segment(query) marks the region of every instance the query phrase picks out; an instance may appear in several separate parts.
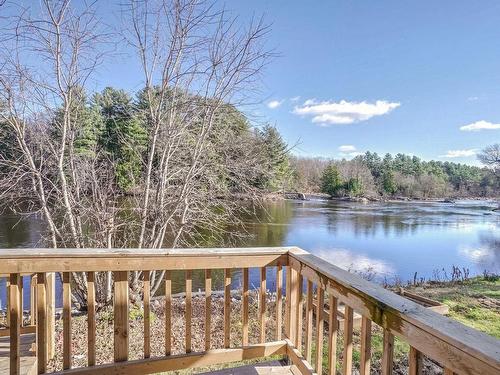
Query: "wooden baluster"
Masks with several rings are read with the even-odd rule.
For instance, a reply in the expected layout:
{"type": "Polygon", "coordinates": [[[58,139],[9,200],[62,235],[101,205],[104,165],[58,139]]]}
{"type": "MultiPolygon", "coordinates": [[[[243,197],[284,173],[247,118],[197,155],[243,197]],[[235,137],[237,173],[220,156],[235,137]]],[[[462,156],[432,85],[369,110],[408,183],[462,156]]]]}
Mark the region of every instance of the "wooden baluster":
{"type": "Polygon", "coordinates": [[[331,293],[329,296],[329,334],[328,349],[329,371],[329,375],[335,375],[336,373],[337,344],[338,328],[338,316],[337,318],[338,310],[338,303],[337,299],[331,293]]]}
{"type": "Polygon", "coordinates": [[[88,340],[88,366],[94,366],[96,363],[96,352],[95,348],[96,342],[96,322],[95,289],[95,272],[87,272],[87,318],[88,340]]]}
{"type": "Polygon", "coordinates": [[[298,304],[297,298],[298,274],[296,270],[290,267],[290,287],[287,292],[287,297],[289,300],[289,307],[288,305],[289,313],[289,335],[288,337],[292,344],[295,345],[297,336],[297,302],[298,304]]]}
{"type": "Polygon", "coordinates": [[[30,286],[30,324],[35,326],[36,322],[36,275],[31,275],[30,286]]]}
{"type": "Polygon", "coordinates": [[[345,304],[344,319],[344,339],[343,362],[343,375],[350,375],[352,372],[352,365],[353,343],[353,309],[345,304]]]}
{"type": "Polygon", "coordinates": [[[191,340],[192,332],[192,326],[191,328],[192,322],[192,271],[187,269],[185,273],[186,281],[186,297],[185,322],[186,328],[185,341],[186,353],[191,353],[192,349],[192,338],[191,340]]]}
{"type": "Polygon", "coordinates": [[[361,337],[361,348],[360,371],[360,375],[370,375],[371,355],[371,320],[363,316],[362,318],[361,337]]]}
{"type": "Polygon", "coordinates": [[[305,348],[305,357],[307,362],[311,363],[312,355],[312,348],[313,326],[313,285],[312,281],[308,280],[307,283],[306,311],[306,317],[305,348]]]}
{"type": "Polygon", "coordinates": [[[150,341],[150,272],[151,271],[147,270],[143,272],[143,289],[144,287],[143,296],[143,302],[144,324],[144,358],[150,358],[150,346],[151,348],[150,341]]]}
{"type": "Polygon", "coordinates": [[[282,291],[283,275],[282,266],[278,264],[277,268],[276,279],[276,338],[278,341],[282,339],[282,291]]]}
{"type": "Polygon", "coordinates": [[[248,268],[243,268],[243,279],[242,302],[242,345],[245,346],[249,345],[248,316],[249,318],[249,272],[248,268]]]}
{"type": "Polygon", "coordinates": [[[292,269],[290,266],[286,266],[285,295],[285,333],[286,337],[290,339],[290,322],[291,306],[290,302],[291,296],[291,275],[292,269]]]}
{"type": "Polygon", "coordinates": [[[47,360],[52,359],[55,355],[55,286],[56,280],[55,273],[51,272],[46,274],[46,290],[47,312],[47,360]]]}
{"type": "Polygon", "coordinates": [[[266,294],[267,290],[266,279],[266,267],[262,267],[260,270],[260,280],[261,278],[260,291],[259,309],[260,331],[260,342],[265,344],[266,340],[266,335],[265,337],[266,331],[265,332],[266,324],[266,294]]]}
{"type": "Polygon", "coordinates": [[[23,283],[24,281],[23,277],[24,276],[20,275],[19,288],[20,302],[20,310],[21,318],[19,323],[22,328],[24,325],[23,319],[24,305],[24,300],[23,296],[24,292],[23,293],[24,287],[23,283]]]}
{"type": "Polygon", "coordinates": [[[46,277],[45,273],[38,273],[37,276],[37,336],[36,334],[37,342],[37,368],[38,374],[43,374],[46,372],[47,356],[47,308],[46,281],[46,277]]]}
{"type": "Polygon", "coordinates": [[[172,285],[171,276],[171,271],[166,269],[165,274],[165,332],[165,355],[167,356],[171,355],[172,328],[171,327],[171,305],[172,301],[171,292],[171,283],[172,285]]]}
{"type": "Polygon", "coordinates": [[[129,329],[129,304],[128,271],[119,271],[114,273],[114,362],[127,361],[128,359],[129,329]]]}
{"type": "Polygon", "coordinates": [[[393,363],[394,338],[394,337],[389,330],[385,329],[384,328],[383,343],[382,366],[382,375],[392,375],[393,363]]]}
{"type": "Polygon", "coordinates": [[[230,316],[231,308],[231,269],[226,268],[224,272],[224,348],[230,348],[230,338],[231,320],[230,316]]]}
{"type": "Polygon", "coordinates": [[[410,347],[409,358],[409,375],[421,375],[423,372],[423,366],[422,362],[423,358],[422,353],[421,353],[416,349],[414,347],[410,347]]]}
{"type": "Polygon", "coordinates": [[[206,269],[205,272],[205,351],[210,350],[211,346],[211,300],[212,286],[211,269],[206,269]]]}
{"type": "Polygon", "coordinates": [[[317,290],[316,328],[316,337],[317,341],[316,350],[316,372],[321,375],[322,372],[323,350],[323,337],[324,321],[323,317],[324,301],[324,291],[319,284],[317,290]]]}
{"type": "Polygon", "coordinates": [[[72,352],[72,335],[71,328],[72,330],[71,319],[71,273],[67,272],[62,273],[63,281],[63,369],[65,370],[71,368],[72,352]]]}
{"type": "MultiPolygon", "coordinates": [[[[7,304],[9,303],[10,299],[10,277],[5,277],[6,289],[6,298],[7,304]]],[[[6,312],[6,319],[7,327],[11,326],[10,325],[10,310],[8,306],[7,305],[6,312]]]]}
{"type": "Polygon", "coordinates": [[[300,353],[302,350],[302,339],[303,317],[303,307],[302,292],[303,278],[300,272],[297,277],[297,286],[296,290],[297,296],[296,298],[297,302],[296,307],[297,305],[297,310],[296,314],[297,318],[296,339],[295,346],[300,353]]]}
{"type": "Polygon", "coordinates": [[[10,311],[10,324],[9,328],[10,332],[10,375],[16,375],[20,373],[20,337],[22,322],[21,300],[22,298],[21,288],[22,278],[19,274],[10,274],[10,281],[8,291],[8,311],[10,311]]]}

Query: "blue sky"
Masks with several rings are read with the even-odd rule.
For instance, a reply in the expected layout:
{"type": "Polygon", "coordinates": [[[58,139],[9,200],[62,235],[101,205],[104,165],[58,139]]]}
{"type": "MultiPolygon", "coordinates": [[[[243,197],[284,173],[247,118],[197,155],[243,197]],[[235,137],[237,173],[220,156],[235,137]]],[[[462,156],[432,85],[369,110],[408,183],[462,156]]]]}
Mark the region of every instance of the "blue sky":
{"type": "Polygon", "coordinates": [[[367,150],[396,153],[401,152],[413,154],[429,159],[450,160],[477,164],[474,152],[489,144],[500,141],[500,57],[500,1],[399,1],[291,1],[240,0],[229,3],[245,19],[264,12],[267,20],[273,24],[270,43],[281,55],[268,68],[265,75],[264,103],[258,109],[262,119],[275,123],[288,142],[301,141],[295,152],[305,155],[336,157],[367,150]],[[460,130],[464,125],[485,122],[460,130]],[[306,107],[304,101],[316,99],[306,107]],[[366,102],[364,106],[355,103],[366,102]]]}
{"type": "MultiPolygon", "coordinates": [[[[268,67],[263,76],[262,103],[244,109],[257,123],[269,122],[276,125],[290,144],[300,143],[293,151],[300,155],[334,157],[351,157],[357,153],[369,150],[382,154],[402,152],[430,159],[448,160],[477,164],[475,153],[485,146],[500,140],[500,0],[467,1],[453,0],[407,0],[338,0],[334,1],[232,0],[225,5],[237,15],[242,23],[262,14],[272,27],[268,44],[280,54],[268,67]]],[[[105,68],[101,76],[107,84],[132,90],[140,89],[139,71],[135,58],[123,55],[121,61],[105,68]]],[[[116,12],[116,7],[101,3],[103,14],[116,12]]]]}

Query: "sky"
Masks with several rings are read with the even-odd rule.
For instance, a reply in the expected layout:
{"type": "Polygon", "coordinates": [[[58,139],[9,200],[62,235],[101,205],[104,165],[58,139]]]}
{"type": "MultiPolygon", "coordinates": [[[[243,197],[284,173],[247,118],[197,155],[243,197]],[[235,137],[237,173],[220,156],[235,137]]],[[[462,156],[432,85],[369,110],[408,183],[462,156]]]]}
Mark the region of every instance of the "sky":
{"type": "MultiPolygon", "coordinates": [[[[315,1],[281,0],[230,0],[224,5],[238,17],[238,23],[247,24],[253,16],[262,16],[272,26],[267,45],[278,54],[267,67],[262,77],[262,87],[254,105],[242,108],[256,124],[270,123],[275,125],[297,155],[350,158],[369,150],[381,154],[398,152],[415,155],[423,158],[477,164],[476,153],[487,145],[500,141],[500,0],[467,1],[463,0],[319,0],[315,1]]],[[[118,59],[103,67],[97,80],[102,84],[124,88],[132,92],[141,89],[139,68],[136,57],[123,53],[118,59]]],[[[112,24],[118,13],[119,3],[103,1],[99,6],[103,18],[112,24]]]]}
{"type": "Polygon", "coordinates": [[[272,26],[269,43],[280,55],[269,66],[264,77],[263,104],[255,110],[264,120],[275,124],[289,143],[300,142],[293,151],[301,155],[349,158],[368,149],[382,154],[403,152],[424,158],[477,164],[476,153],[485,146],[500,141],[500,0],[465,1],[347,0],[325,1],[235,0],[230,3],[244,20],[263,13],[272,26]]]}

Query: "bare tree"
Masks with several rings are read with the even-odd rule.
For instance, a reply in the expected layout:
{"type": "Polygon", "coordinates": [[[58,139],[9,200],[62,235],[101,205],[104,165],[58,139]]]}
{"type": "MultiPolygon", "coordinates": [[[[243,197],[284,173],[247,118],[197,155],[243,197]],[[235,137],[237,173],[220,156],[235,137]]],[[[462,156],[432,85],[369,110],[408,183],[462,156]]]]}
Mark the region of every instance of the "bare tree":
{"type": "Polygon", "coordinates": [[[478,154],[478,158],[480,162],[490,167],[495,171],[500,171],[500,144],[497,143],[486,147],[478,154]]]}
{"type": "MultiPolygon", "coordinates": [[[[116,162],[96,142],[88,146],[84,154],[76,147],[82,136],[89,112],[84,90],[104,58],[110,35],[103,31],[94,3],[72,5],[70,0],[42,0],[40,9],[18,8],[6,22],[0,48],[0,137],[7,151],[0,152],[1,194],[15,208],[27,213],[40,213],[47,224],[47,241],[54,247],[84,248],[89,247],[120,247],[161,248],[166,246],[197,245],[208,232],[213,236],[224,232],[227,223],[233,221],[238,205],[227,198],[235,189],[247,194],[257,194],[251,179],[260,173],[260,155],[251,133],[236,134],[233,125],[220,120],[233,105],[242,104],[256,87],[261,71],[271,54],[262,44],[269,28],[260,20],[241,28],[234,17],[209,2],[198,0],[130,0],[123,8],[125,41],[135,50],[141,65],[144,86],[135,112],[144,124],[148,139],[146,152],[132,143],[129,148],[142,162],[140,179],[131,197],[124,197],[116,187],[115,174],[116,162]]],[[[98,274],[98,300],[104,304],[111,300],[112,274],[98,274]]],[[[85,274],[74,274],[76,302],[85,305],[86,288],[85,274]]],[[[159,288],[164,274],[151,271],[152,293],[159,288]]],[[[132,296],[138,296],[140,273],[136,272],[131,279],[132,296]]]]}

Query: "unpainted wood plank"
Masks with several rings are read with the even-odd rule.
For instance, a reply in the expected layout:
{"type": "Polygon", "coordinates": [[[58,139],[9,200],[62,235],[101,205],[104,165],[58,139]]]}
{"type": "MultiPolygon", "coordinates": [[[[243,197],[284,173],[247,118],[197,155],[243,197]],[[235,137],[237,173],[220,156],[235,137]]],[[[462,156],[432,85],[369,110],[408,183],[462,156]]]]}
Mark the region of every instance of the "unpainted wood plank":
{"type": "Polygon", "coordinates": [[[22,319],[21,301],[22,297],[21,290],[22,277],[18,274],[11,274],[9,279],[8,296],[8,310],[10,313],[10,357],[9,364],[10,362],[10,375],[16,375],[20,374],[20,338],[22,319]]]}
{"type": "Polygon", "coordinates": [[[322,311],[324,308],[324,290],[318,286],[317,291],[317,299],[316,322],[316,359],[315,357],[316,369],[315,367],[317,373],[320,374],[322,373],[323,351],[323,342],[324,320],[322,317],[322,311]]]}
{"type": "Polygon", "coordinates": [[[224,272],[224,348],[229,348],[230,346],[231,316],[230,318],[231,306],[231,269],[226,268],[224,272]]]}
{"type": "Polygon", "coordinates": [[[113,363],[97,366],[73,369],[62,372],[53,373],[53,375],[107,375],[111,374],[130,375],[160,373],[170,371],[176,371],[185,369],[209,366],[217,364],[221,364],[266,357],[277,355],[287,355],[287,343],[283,341],[260,344],[253,345],[241,348],[221,349],[213,349],[207,352],[176,355],[156,358],[133,360],[125,362],[113,363]]]}
{"type": "Polygon", "coordinates": [[[265,344],[266,338],[266,295],[267,291],[266,278],[266,267],[262,267],[260,270],[260,277],[259,302],[259,310],[260,332],[260,342],[265,344]]]}
{"type": "Polygon", "coordinates": [[[278,264],[276,274],[276,338],[278,341],[282,339],[282,319],[283,309],[282,311],[283,306],[282,302],[283,294],[283,270],[281,265],[278,264]]]}
{"type": "Polygon", "coordinates": [[[465,373],[479,373],[491,375],[497,375],[500,370],[500,352],[493,349],[499,345],[498,340],[453,320],[442,316],[420,305],[383,288],[358,276],[341,269],[322,259],[311,254],[296,251],[292,248],[289,252],[289,266],[300,271],[304,276],[322,284],[327,291],[332,293],[342,302],[349,304],[362,315],[367,317],[375,323],[397,335],[404,338],[407,343],[423,353],[456,372],[465,373]],[[467,340],[462,339],[467,336],[467,340]]]}
{"type": "Polygon", "coordinates": [[[287,355],[292,364],[297,367],[299,373],[303,375],[307,374],[308,375],[312,375],[316,373],[309,362],[302,355],[293,345],[291,341],[287,339],[287,355]]]}
{"type": "Polygon", "coordinates": [[[208,251],[204,253],[197,249],[191,253],[165,253],[161,251],[154,253],[131,252],[123,253],[110,251],[100,252],[96,249],[92,249],[96,253],[90,252],[81,255],[76,248],[75,254],[67,254],[61,255],[56,251],[53,257],[50,252],[45,255],[38,255],[22,257],[16,257],[15,253],[7,257],[0,256],[0,273],[8,274],[13,271],[25,274],[40,272],[78,272],[93,271],[97,272],[110,271],[122,271],[146,269],[180,269],[180,270],[236,268],[273,266],[280,264],[286,265],[289,259],[285,251],[257,251],[253,253],[249,251],[216,253],[208,251]]]}
{"type": "Polygon", "coordinates": [[[143,348],[144,354],[144,358],[149,358],[151,353],[151,346],[150,339],[151,335],[150,318],[150,271],[146,269],[143,273],[143,303],[144,321],[143,348]]]}
{"type": "Polygon", "coordinates": [[[306,310],[305,322],[306,326],[305,327],[305,356],[307,361],[311,363],[312,355],[312,348],[313,326],[313,285],[312,281],[308,279],[307,281],[306,310]]]}
{"type": "Polygon", "coordinates": [[[444,368],[443,373],[443,375],[456,375],[456,373],[452,370],[448,368],[444,368]]]}
{"type": "Polygon", "coordinates": [[[329,320],[328,322],[329,326],[328,353],[328,357],[329,375],[336,375],[337,350],[338,324],[338,319],[337,315],[338,309],[338,300],[331,294],[329,294],[329,320]]]}
{"type": "Polygon", "coordinates": [[[360,370],[360,375],[370,375],[371,357],[371,322],[368,318],[364,317],[362,318],[361,337],[361,347],[360,370]]]}
{"type": "Polygon", "coordinates": [[[36,303],[37,305],[36,298],[36,274],[30,276],[30,322],[33,327],[36,323],[36,303]]]}
{"type": "Polygon", "coordinates": [[[117,362],[128,361],[129,336],[129,299],[128,276],[128,271],[119,271],[114,273],[114,361],[117,362]]]}
{"type": "Polygon", "coordinates": [[[412,347],[410,347],[409,358],[409,375],[421,375],[423,372],[423,357],[421,353],[419,351],[412,347]]]}
{"type": "Polygon", "coordinates": [[[48,359],[47,354],[47,306],[46,297],[47,299],[46,290],[46,277],[45,273],[38,273],[37,276],[37,337],[37,368],[38,374],[43,374],[46,372],[48,359]]]}
{"type": "Polygon", "coordinates": [[[297,302],[297,311],[296,313],[297,317],[296,338],[296,347],[299,352],[302,352],[302,342],[303,320],[303,310],[304,308],[302,294],[303,296],[302,286],[303,288],[303,279],[302,275],[298,272],[297,279],[298,277],[296,290],[297,296],[296,298],[297,302]]]}
{"type": "Polygon", "coordinates": [[[249,346],[249,329],[248,325],[249,315],[249,272],[248,268],[243,268],[243,272],[242,299],[242,346],[249,346]]]}
{"type": "Polygon", "coordinates": [[[284,324],[285,328],[285,336],[290,339],[290,320],[291,306],[290,302],[291,288],[291,272],[292,268],[286,265],[285,269],[286,273],[285,278],[286,276],[285,283],[285,320],[284,324]]]}
{"type": "Polygon", "coordinates": [[[63,369],[70,369],[72,365],[72,338],[71,305],[71,273],[67,272],[62,273],[63,283],[63,369]]]}
{"type": "Polygon", "coordinates": [[[384,328],[383,339],[383,344],[382,363],[382,367],[381,369],[382,375],[391,375],[393,370],[393,364],[394,342],[394,335],[388,330],[384,328]]]}
{"type": "Polygon", "coordinates": [[[212,290],[212,282],[211,269],[207,269],[205,272],[205,351],[210,350],[211,346],[211,306],[212,296],[211,298],[212,290]]]}
{"type": "Polygon", "coordinates": [[[185,325],[186,329],[185,336],[185,350],[187,354],[192,352],[192,270],[185,270],[185,281],[186,291],[185,296],[186,300],[185,309],[185,325]]]}
{"type": "Polygon", "coordinates": [[[344,339],[343,362],[343,375],[351,375],[352,371],[352,366],[353,344],[353,309],[346,305],[345,307],[344,330],[344,339]]]}
{"type": "Polygon", "coordinates": [[[290,303],[289,308],[290,312],[289,319],[290,319],[289,324],[289,335],[288,337],[294,346],[296,344],[297,336],[297,318],[298,320],[297,311],[297,307],[298,299],[297,301],[298,292],[297,294],[298,284],[298,272],[294,269],[290,269],[290,293],[287,292],[287,298],[289,294],[290,303]]]}
{"type": "Polygon", "coordinates": [[[56,276],[54,272],[49,272],[51,273],[46,273],[46,284],[47,306],[47,356],[48,360],[54,358],[55,354],[55,293],[56,276]]]}
{"type": "Polygon", "coordinates": [[[87,360],[88,366],[94,366],[96,362],[96,307],[95,276],[95,272],[88,272],[87,275],[87,328],[88,334],[87,353],[87,360]]]}
{"type": "Polygon", "coordinates": [[[172,295],[171,297],[172,291],[172,286],[171,271],[166,269],[164,277],[165,279],[165,355],[167,356],[171,355],[172,341],[172,295]]]}

